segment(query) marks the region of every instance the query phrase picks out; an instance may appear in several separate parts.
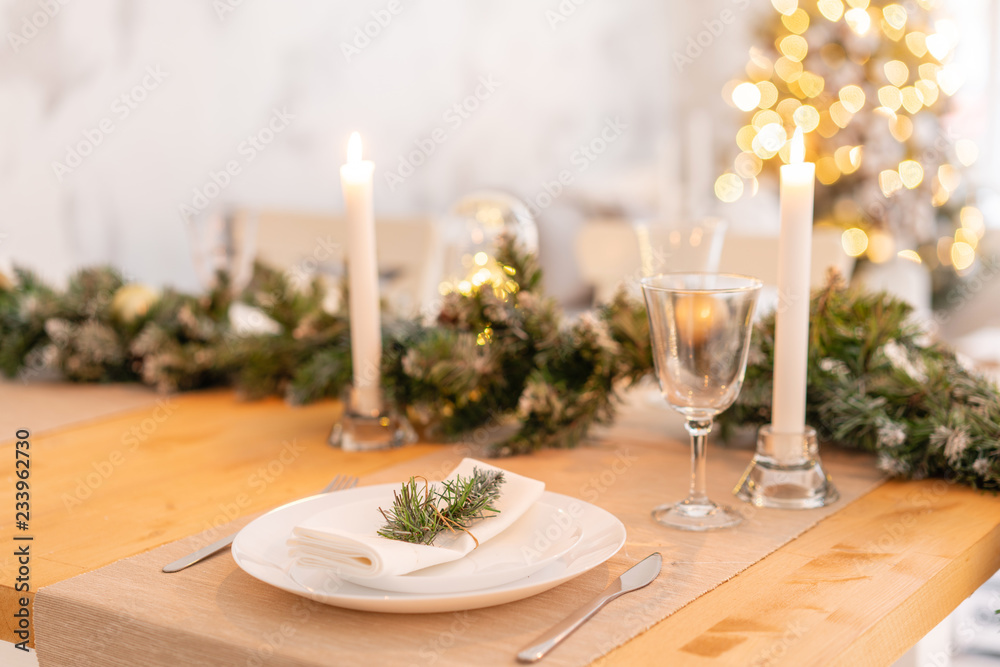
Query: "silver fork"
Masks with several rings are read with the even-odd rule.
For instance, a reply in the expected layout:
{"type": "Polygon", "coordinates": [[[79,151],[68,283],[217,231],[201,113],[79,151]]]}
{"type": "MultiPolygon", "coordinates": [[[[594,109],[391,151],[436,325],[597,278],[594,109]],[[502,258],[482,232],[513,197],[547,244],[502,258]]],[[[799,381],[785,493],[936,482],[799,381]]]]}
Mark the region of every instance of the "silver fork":
{"type": "MultiPolygon", "coordinates": [[[[233,533],[161,568],[164,573],[172,573],[180,571],[213,555],[231,545],[238,533],[233,533]]],[[[320,493],[325,493],[350,489],[357,485],[359,478],[354,476],[344,475],[337,475],[320,493]]]]}

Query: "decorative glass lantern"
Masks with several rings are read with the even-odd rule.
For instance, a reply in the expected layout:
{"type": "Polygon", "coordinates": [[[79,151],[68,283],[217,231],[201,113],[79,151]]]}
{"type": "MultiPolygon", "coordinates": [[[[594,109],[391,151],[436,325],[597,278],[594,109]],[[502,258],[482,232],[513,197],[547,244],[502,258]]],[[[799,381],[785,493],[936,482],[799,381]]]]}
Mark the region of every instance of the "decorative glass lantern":
{"type": "Polygon", "coordinates": [[[503,273],[493,256],[498,237],[506,233],[513,235],[526,250],[536,254],[538,247],[538,230],[534,219],[526,205],[516,198],[504,192],[484,190],[469,194],[452,206],[441,227],[443,258],[439,290],[443,295],[454,291],[469,294],[475,286],[503,281],[503,273]]]}

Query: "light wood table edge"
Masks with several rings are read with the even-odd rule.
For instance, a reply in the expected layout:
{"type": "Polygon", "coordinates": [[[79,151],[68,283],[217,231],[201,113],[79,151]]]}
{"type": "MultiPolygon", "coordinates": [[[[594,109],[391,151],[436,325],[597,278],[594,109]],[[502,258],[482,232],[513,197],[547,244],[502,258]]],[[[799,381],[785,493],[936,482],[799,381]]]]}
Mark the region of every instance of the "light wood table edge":
{"type": "MultiPolygon", "coordinates": [[[[751,585],[764,592],[772,584],[774,565],[821,556],[825,550],[816,546],[830,543],[842,537],[837,513],[820,522],[728,581],[699,597],[635,637],[593,661],[590,665],[707,665],[711,664],[770,665],[890,665],[921,639],[1000,569],[1000,522],[995,523],[961,553],[945,560],[947,564],[885,614],[869,613],[866,627],[833,653],[802,662],[801,655],[791,661],[776,657],[768,659],[750,656],[737,650],[712,660],[678,650],[681,645],[707,630],[719,617],[706,618],[702,611],[706,607],[731,613],[743,608],[744,599],[735,600],[732,594],[737,587],[751,585]],[[810,546],[803,550],[803,541],[810,546]]],[[[941,480],[925,480],[920,482],[890,481],[859,498],[848,506],[851,515],[877,514],[889,502],[898,501],[902,489],[920,489],[932,484],[941,484],[941,480]]],[[[995,495],[959,486],[961,492],[989,497],[995,495]]],[[[788,641],[789,648],[802,642],[796,638],[788,641]]],[[[817,582],[823,579],[822,572],[817,572],[817,582]]],[[[752,615],[755,610],[751,608],[745,612],[752,615]]],[[[919,523],[912,530],[919,533],[919,523]]],[[[855,608],[864,609],[863,602],[855,608]]]]}
{"type": "Polygon", "coordinates": [[[994,574],[1000,569],[1000,524],[979,540],[959,558],[952,560],[948,566],[934,575],[912,595],[898,605],[888,614],[881,617],[831,664],[846,666],[889,664],[901,656],[938,624],[994,574]]]}

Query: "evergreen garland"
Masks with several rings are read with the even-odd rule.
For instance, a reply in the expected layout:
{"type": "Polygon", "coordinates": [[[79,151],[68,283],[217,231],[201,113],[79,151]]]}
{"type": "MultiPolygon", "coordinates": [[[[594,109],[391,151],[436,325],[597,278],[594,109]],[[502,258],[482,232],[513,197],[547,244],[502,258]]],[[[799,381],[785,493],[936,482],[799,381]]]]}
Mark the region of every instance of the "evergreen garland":
{"type": "MultiPolygon", "coordinates": [[[[909,322],[910,306],[883,293],[866,293],[845,288],[833,279],[828,286],[817,293],[812,302],[807,399],[807,421],[817,429],[819,440],[877,453],[879,468],[892,476],[916,479],[934,476],[994,491],[1000,489],[1000,391],[994,382],[964,367],[954,353],[943,345],[924,341],[920,328],[909,322]]],[[[774,318],[773,314],[756,326],[744,388],[734,407],[719,418],[724,433],[742,425],[760,425],[770,422],[774,343],[774,318]]]]}
{"type": "MultiPolygon", "coordinates": [[[[87,269],[74,276],[63,293],[51,289],[29,271],[18,269],[14,285],[0,280],[0,372],[28,377],[42,369],[56,368],[69,380],[90,382],[139,381],[165,392],[228,384],[248,398],[279,394],[294,405],[342,395],[352,377],[346,298],[335,313],[324,310],[325,291],[318,281],[300,289],[281,272],[257,265],[251,284],[234,300],[224,274],[208,294],[198,297],[171,291],[138,299],[138,307],[126,308],[129,286],[113,269],[87,269]],[[257,325],[249,327],[233,314],[238,304],[257,325]]],[[[388,398],[405,412],[427,439],[472,438],[491,445],[496,455],[521,454],[548,447],[572,447],[585,438],[591,426],[612,421],[618,390],[641,379],[653,368],[645,306],[619,293],[611,302],[568,323],[539,289],[541,277],[535,258],[505,236],[494,254],[507,279],[445,296],[435,322],[401,321],[384,330],[383,382],[388,398]]],[[[941,476],[984,489],[1000,490],[1000,391],[995,384],[963,367],[949,349],[925,342],[908,320],[910,307],[886,295],[852,291],[833,281],[813,299],[807,417],[824,441],[878,453],[880,468],[892,475],[911,478],[941,476]]],[[[718,418],[724,435],[736,427],[769,422],[774,343],[774,315],[756,325],[744,387],[736,404],[718,418]]]]}

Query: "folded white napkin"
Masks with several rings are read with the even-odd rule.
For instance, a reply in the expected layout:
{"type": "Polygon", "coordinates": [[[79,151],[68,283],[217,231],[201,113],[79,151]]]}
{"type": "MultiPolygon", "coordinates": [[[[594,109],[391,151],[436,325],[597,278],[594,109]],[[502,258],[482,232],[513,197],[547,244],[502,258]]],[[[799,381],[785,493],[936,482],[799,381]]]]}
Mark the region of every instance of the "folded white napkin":
{"type": "MultiPolygon", "coordinates": [[[[475,548],[475,541],[465,532],[447,533],[439,537],[434,545],[413,544],[378,536],[376,531],[386,523],[378,507],[388,510],[393,504],[393,490],[387,488],[385,495],[336,507],[311,516],[293,529],[293,537],[288,540],[292,556],[299,565],[328,567],[353,578],[371,578],[405,574],[427,567],[459,559],[475,548]]],[[[517,520],[542,496],[545,486],[542,482],[504,471],[505,482],[500,488],[500,496],[494,506],[500,512],[477,522],[470,529],[481,544],[500,534],[517,520]]],[[[460,475],[464,478],[471,477],[474,468],[485,470],[500,470],[488,464],[467,457],[454,469],[447,479],[451,480],[460,475]]],[[[433,487],[441,484],[432,482],[433,487]]]]}

